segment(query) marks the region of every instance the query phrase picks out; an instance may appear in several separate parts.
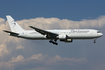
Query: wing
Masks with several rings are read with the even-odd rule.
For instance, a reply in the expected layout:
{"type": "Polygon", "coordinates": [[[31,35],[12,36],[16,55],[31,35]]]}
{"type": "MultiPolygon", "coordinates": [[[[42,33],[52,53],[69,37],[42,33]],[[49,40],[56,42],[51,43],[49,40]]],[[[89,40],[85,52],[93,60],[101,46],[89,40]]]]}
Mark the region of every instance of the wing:
{"type": "Polygon", "coordinates": [[[16,35],[20,35],[17,33],[5,30],[3,30],[4,32],[16,35]]]}
{"type": "Polygon", "coordinates": [[[39,32],[40,34],[49,36],[50,37],[54,36],[58,36],[58,34],[51,32],[44,30],[31,26],[28,27],[35,29],[35,31],[39,32]]]}

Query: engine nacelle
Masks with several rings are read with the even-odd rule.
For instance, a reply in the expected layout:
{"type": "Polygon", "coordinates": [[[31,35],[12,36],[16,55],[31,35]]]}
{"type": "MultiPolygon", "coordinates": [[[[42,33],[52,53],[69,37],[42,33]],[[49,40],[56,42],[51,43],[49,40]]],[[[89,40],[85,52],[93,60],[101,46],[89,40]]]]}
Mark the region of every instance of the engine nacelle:
{"type": "Polygon", "coordinates": [[[73,39],[60,39],[60,41],[67,42],[73,42],[73,39]]]}
{"type": "Polygon", "coordinates": [[[70,38],[66,35],[64,33],[63,35],[59,35],[59,37],[57,37],[61,40],[59,41],[68,42],[72,42],[74,40],[70,38]]]}
{"type": "Polygon", "coordinates": [[[63,34],[64,35],[59,35],[58,38],[61,39],[67,39],[67,35],[63,34]]]}

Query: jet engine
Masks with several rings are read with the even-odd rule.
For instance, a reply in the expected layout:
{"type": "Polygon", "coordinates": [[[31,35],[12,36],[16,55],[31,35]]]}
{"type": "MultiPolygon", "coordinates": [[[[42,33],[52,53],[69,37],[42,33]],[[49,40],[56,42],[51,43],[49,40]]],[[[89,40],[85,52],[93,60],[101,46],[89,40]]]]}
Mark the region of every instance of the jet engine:
{"type": "Polygon", "coordinates": [[[60,39],[60,41],[65,42],[73,42],[73,39],[60,39]]]}
{"type": "Polygon", "coordinates": [[[59,35],[59,37],[60,41],[67,42],[72,42],[74,40],[70,38],[66,35],[64,33],[63,35],[59,35]]]}
{"type": "Polygon", "coordinates": [[[63,34],[64,35],[59,35],[59,39],[67,39],[67,35],[63,34]]]}

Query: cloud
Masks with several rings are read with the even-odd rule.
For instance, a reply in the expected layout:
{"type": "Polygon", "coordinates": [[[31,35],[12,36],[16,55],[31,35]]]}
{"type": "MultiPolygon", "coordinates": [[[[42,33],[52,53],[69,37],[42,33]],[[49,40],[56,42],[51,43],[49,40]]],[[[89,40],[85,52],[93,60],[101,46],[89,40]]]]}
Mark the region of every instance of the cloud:
{"type": "MultiPolygon", "coordinates": [[[[62,66],[60,65],[64,64],[62,65],[67,65],[72,66],[76,64],[84,64],[88,61],[87,60],[86,58],[74,59],[76,58],[63,58],[57,55],[55,57],[51,57],[47,55],[37,54],[35,54],[30,57],[25,59],[22,55],[18,55],[17,57],[13,57],[7,62],[0,62],[0,68],[1,70],[4,66],[4,69],[12,70],[16,70],[16,68],[20,68],[21,66],[25,66],[27,68],[26,66],[29,65],[31,65],[33,62],[33,69],[36,68],[38,70],[40,68],[41,69],[40,65],[44,65],[46,67],[58,65],[62,66]],[[40,66],[35,66],[35,65],[39,65],[40,66]]],[[[30,69],[26,69],[28,70],[30,69]]]]}
{"type": "Polygon", "coordinates": [[[17,50],[20,49],[24,49],[24,47],[20,45],[21,46],[17,46],[16,48],[17,50]]]}
{"type": "Polygon", "coordinates": [[[71,65],[79,64],[83,64],[87,62],[87,59],[85,58],[80,59],[70,58],[63,58],[58,55],[57,55],[53,57],[51,57],[47,55],[37,54],[39,55],[34,54],[36,55],[32,55],[28,60],[32,59],[33,60],[37,62],[37,61],[40,62],[41,62],[47,65],[60,65],[58,64],[62,65],[62,64],[66,65],[64,64],[68,65],[73,66],[71,65]]]}
{"type": "MultiPolygon", "coordinates": [[[[35,51],[35,49],[31,49],[33,45],[36,46],[38,45],[34,44],[37,42],[32,43],[29,40],[27,44],[26,42],[27,40],[15,38],[16,37],[7,36],[9,35],[5,33],[1,30],[10,30],[9,26],[6,20],[6,23],[5,20],[6,19],[0,18],[0,59],[1,57],[0,62],[0,70],[16,70],[14,69],[24,67],[23,70],[26,66],[27,68],[24,70],[28,69],[26,70],[34,70],[32,69],[38,70],[43,69],[41,70],[46,69],[44,70],[49,69],[47,70],[52,69],[48,67],[58,66],[61,67],[65,65],[66,66],[75,66],[82,65],[88,62],[88,59],[84,57],[85,58],[74,58],[62,57],[58,55],[56,55],[53,57],[49,55],[45,55],[41,53],[42,54],[36,54],[32,51],[35,51]],[[34,66],[32,68],[28,68],[29,65],[30,67],[30,65],[34,66]],[[35,65],[39,65],[40,66],[35,66],[35,65]],[[31,44],[31,47],[30,45],[31,44]]],[[[66,19],[52,18],[45,18],[43,17],[31,19],[25,19],[17,21],[21,26],[22,28],[27,29],[32,29],[28,27],[31,26],[31,25],[39,28],[46,29],[61,29],[78,28],[97,28],[95,27],[99,28],[104,26],[105,24],[105,16],[101,16],[96,19],[86,20],[88,19],[83,19],[80,21],[75,21],[66,19]]]]}
{"type": "Polygon", "coordinates": [[[6,54],[10,52],[8,51],[5,44],[1,44],[0,47],[0,56],[4,56],[2,55],[6,54]]]}
{"type": "Polygon", "coordinates": [[[64,28],[62,29],[76,28],[88,28],[92,27],[93,28],[98,27],[98,28],[102,27],[105,23],[105,16],[101,16],[96,19],[86,20],[88,19],[83,19],[80,21],[75,21],[66,19],[52,18],[46,18],[42,17],[33,19],[26,20],[26,19],[18,21],[17,22],[21,24],[21,26],[25,28],[25,29],[29,29],[28,25],[29,26],[34,26],[39,28],[48,29],[52,29],[56,28],[59,29],[64,28]]]}
{"type": "Polygon", "coordinates": [[[11,57],[13,58],[9,61],[9,63],[13,63],[22,61],[24,58],[22,55],[18,55],[15,59],[15,57],[11,57]]]}

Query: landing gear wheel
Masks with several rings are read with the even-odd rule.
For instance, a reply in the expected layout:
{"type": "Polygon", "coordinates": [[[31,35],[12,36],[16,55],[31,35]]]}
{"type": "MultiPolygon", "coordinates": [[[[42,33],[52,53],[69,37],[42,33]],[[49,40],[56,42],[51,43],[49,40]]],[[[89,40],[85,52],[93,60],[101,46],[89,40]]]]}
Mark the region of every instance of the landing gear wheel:
{"type": "Polygon", "coordinates": [[[53,44],[58,45],[58,43],[54,42],[52,42],[53,44]]]}
{"type": "Polygon", "coordinates": [[[52,41],[48,41],[51,43],[52,43],[52,41]]]}
{"type": "Polygon", "coordinates": [[[51,40],[49,42],[54,44],[57,45],[58,45],[58,42],[57,44],[55,40],[55,42],[51,40]]]}
{"type": "Polygon", "coordinates": [[[94,40],[94,43],[96,43],[96,37],[94,40]]]}
{"type": "Polygon", "coordinates": [[[58,43],[54,43],[57,45],[58,45],[58,43]]]}

